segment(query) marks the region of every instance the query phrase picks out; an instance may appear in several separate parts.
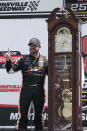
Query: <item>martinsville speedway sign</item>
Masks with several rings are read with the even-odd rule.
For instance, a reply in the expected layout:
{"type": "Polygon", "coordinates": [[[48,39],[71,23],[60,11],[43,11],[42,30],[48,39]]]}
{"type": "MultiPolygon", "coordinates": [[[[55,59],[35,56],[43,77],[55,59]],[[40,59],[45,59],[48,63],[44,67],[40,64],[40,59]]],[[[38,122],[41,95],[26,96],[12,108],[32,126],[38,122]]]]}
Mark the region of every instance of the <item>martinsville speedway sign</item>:
{"type": "Polygon", "coordinates": [[[40,0],[35,0],[37,1],[25,1],[27,2],[19,1],[1,1],[0,4],[0,9],[1,13],[4,12],[28,12],[37,10],[40,3],[40,0]]]}
{"type": "MultiPolygon", "coordinates": [[[[3,16],[1,17],[0,18],[10,16],[26,16],[24,17],[29,16],[27,17],[31,16],[31,18],[36,17],[36,18],[39,17],[41,18],[42,17],[44,18],[45,16],[45,18],[49,16],[53,9],[57,8],[61,8],[62,10],[63,4],[63,0],[58,1],[60,0],[51,1],[50,3],[50,0],[0,0],[0,16],[3,16]]],[[[86,21],[87,19],[87,0],[65,0],[65,3],[66,7],[70,7],[75,13],[77,17],[83,19],[81,20],[86,21]]],[[[60,12],[62,11],[58,12],[58,14],[62,13],[60,12]]]]}
{"type": "Polygon", "coordinates": [[[14,14],[21,15],[33,15],[31,14],[36,15],[34,14],[38,15],[42,14],[40,15],[46,15],[50,13],[53,9],[58,7],[59,5],[60,9],[62,5],[62,1],[57,0],[55,1],[51,1],[50,3],[50,0],[0,0],[0,14],[1,16],[6,15],[16,15],[14,14]]]}

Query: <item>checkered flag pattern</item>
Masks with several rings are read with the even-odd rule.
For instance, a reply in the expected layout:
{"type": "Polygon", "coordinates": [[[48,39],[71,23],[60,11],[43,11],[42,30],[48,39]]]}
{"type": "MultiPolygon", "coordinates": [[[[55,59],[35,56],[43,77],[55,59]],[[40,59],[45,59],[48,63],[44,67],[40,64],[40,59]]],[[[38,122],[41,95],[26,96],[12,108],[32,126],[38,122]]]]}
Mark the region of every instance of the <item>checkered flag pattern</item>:
{"type": "Polygon", "coordinates": [[[28,6],[28,10],[32,11],[36,11],[39,4],[40,0],[36,1],[30,1],[30,2],[28,6]]]}

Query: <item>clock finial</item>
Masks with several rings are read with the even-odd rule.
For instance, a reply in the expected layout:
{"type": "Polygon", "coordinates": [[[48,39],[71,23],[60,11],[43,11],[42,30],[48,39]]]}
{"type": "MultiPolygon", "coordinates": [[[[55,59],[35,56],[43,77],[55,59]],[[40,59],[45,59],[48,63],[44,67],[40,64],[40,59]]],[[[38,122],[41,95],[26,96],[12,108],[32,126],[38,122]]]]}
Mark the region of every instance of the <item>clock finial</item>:
{"type": "Polygon", "coordinates": [[[63,0],[62,11],[62,16],[64,14],[65,6],[65,0],[63,0]]]}

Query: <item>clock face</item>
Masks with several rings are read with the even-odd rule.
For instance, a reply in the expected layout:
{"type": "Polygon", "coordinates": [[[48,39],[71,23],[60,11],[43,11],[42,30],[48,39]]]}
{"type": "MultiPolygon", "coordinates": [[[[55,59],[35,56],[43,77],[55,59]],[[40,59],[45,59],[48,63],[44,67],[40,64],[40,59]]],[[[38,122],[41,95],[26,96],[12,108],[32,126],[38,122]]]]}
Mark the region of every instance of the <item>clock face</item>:
{"type": "Polygon", "coordinates": [[[55,36],[55,52],[72,52],[72,33],[71,35],[69,29],[65,27],[60,27],[62,28],[59,28],[56,35],[55,36]]]}

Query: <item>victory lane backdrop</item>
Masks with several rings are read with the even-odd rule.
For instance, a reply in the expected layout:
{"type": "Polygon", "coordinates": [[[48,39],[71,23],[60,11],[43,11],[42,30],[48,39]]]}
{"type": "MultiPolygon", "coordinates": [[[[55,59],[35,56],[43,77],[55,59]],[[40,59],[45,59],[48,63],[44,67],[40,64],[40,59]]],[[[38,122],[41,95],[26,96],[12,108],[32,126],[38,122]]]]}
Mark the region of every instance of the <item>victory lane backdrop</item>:
{"type": "MultiPolygon", "coordinates": [[[[1,18],[4,16],[4,18],[8,18],[10,15],[10,19],[0,19],[0,47],[1,45],[0,52],[0,71],[1,75],[0,80],[0,126],[1,128],[7,126],[9,127],[12,126],[15,128],[18,118],[19,114],[18,115],[19,96],[21,88],[22,83],[22,79],[21,72],[19,72],[12,74],[7,74],[5,67],[5,62],[4,55],[7,51],[9,47],[10,51],[10,54],[11,52],[13,62],[15,62],[20,59],[21,56],[29,53],[28,44],[29,40],[33,37],[36,37],[40,39],[42,47],[40,51],[42,55],[48,56],[48,34],[47,25],[45,19],[43,19],[44,15],[48,15],[50,11],[59,6],[61,9],[62,5],[61,1],[57,0],[55,1],[57,2],[50,3],[49,7],[48,9],[48,4],[51,0],[46,0],[46,4],[44,0],[35,0],[35,2],[31,0],[28,3],[28,0],[24,2],[20,1],[18,2],[15,0],[1,0],[0,3],[0,14],[1,18]],[[25,14],[28,15],[34,14],[30,17],[33,17],[35,14],[35,19],[19,19],[20,14],[25,16],[25,14]],[[42,13],[41,16],[42,18],[37,19],[37,15],[41,15],[39,14],[42,13]],[[17,19],[13,19],[11,17],[13,16],[17,17],[17,19]]],[[[87,71],[85,67],[84,68],[84,77],[82,91],[83,89],[82,98],[82,116],[83,126],[87,126],[87,98],[87,71]]],[[[83,39],[82,44],[82,55],[84,59],[84,64],[85,62],[87,66],[87,51],[85,47],[86,47],[87,41],[86,43],[87,31],[87,25],[85,22],[82,27],[82,35],[83,39]]],[[[47,126],[48,114],[48,81],[46,77],[45,92],[46,90],[46,98],[43,115],[43,119],[45,124],[45,126],[47,126]]],[[[29,122],[29,126],[33,125],[33,121],[34,117],[32,105],[31,106],[30,111],[29,109],[30,114],[28,114],[29,122]]],[[[82,2],[85,2],[87,1],[85,0],[75,0],[77,1],[73,1],[74,2],[78,2],[78,7],[81,6],[82,2]]],[[[66,1],[67,3],[72,2],[72,1],[66,1]]],[[[77,11],[77,7],[73,8],[77,11]]],[[[80,8],[78,9],[83,9],[84,11],[84,8],[80,8]]],[[[86,2],[85,6],[83,7],[86,7],[86,2]]],[[[73,4],[75,3],[70,3],[73,4]]]]}

